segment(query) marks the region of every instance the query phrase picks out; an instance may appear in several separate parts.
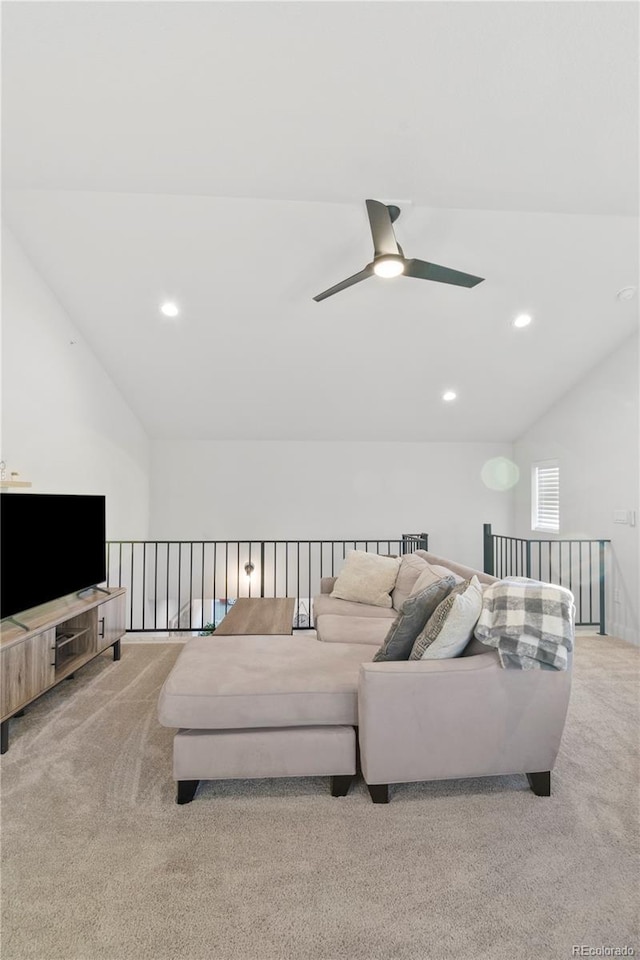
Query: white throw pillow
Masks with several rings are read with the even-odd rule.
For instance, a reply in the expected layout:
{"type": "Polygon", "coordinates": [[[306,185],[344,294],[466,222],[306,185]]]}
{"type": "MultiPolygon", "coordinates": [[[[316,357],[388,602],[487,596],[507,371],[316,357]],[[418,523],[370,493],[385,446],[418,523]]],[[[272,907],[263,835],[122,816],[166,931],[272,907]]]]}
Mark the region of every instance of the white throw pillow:
{"type": "Polygon", "coordinates": [[[483,596],[482,587],[477,577],[473,576],[470,581],[465,581],[454,588],[448,596],[439,604],[415,642],[409,659],[440,659],[458,657],[469,642],[481,613],[483,596]]]}
{"type": "Polygon", "coordinates": [[[336,580],[331,595],[335,598],[390,608],[392,604],[391,594],[397,579],[400,562],[399,558],[385,557],[363,551],[352,550],[348,552],[345,563],[336,580]]]}

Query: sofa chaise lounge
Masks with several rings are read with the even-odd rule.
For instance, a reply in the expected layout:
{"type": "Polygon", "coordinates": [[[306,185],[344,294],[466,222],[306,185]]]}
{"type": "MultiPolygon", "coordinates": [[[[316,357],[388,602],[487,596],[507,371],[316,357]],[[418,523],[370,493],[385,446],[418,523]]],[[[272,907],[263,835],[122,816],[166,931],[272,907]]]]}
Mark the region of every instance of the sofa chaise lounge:
{"type": "MultiPolygon", "coordinates": [[[[178,804],[192,801],[200,780],[276,777],[329,776],[334,797],[346,794],[359,762],[373,802],[388,802],[389,784],[440,779],[525,774],[536,795],[550,795],[550,777],[560,745],[570,694],[571,662],[568,670],[506,670],[501,667],[497,652],[474,639],[456,659],[372,662],[410,589],[399,574],[392,608],[375,607],[331,597],[332,579],[324,579],[321,593],[314,601],[317,636],[196,637],[187,642],[161,690],[158,708],[159,723],[174,728],[173,768],[178,804]]],[[[486,585],[496,579],[424,551],[415,552],[422,561],[461,580],[475,576],[486,585]]]]}

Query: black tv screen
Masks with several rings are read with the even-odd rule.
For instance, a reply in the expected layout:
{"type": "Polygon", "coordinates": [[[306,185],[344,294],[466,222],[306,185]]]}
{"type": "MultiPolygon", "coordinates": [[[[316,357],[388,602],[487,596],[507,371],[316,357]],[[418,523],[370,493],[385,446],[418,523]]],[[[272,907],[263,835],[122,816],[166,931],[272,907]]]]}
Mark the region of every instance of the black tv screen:
{"type": "Polygon", "coordinates": [[[0,618],[12,616],[44,603],[104,582],[106,578],[105,496],[14,493],[1,493],[0,501],[0,618]]]}

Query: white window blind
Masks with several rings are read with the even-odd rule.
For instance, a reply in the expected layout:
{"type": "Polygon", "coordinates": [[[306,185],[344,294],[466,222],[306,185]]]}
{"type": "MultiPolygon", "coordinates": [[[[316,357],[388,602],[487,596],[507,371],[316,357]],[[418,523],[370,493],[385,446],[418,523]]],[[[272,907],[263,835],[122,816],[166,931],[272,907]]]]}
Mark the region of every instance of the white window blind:
{"type": "Polygon", "coordinates": [[[559,532],[560,526],[559,519],[559,465],[557,461],[543,461],[533,465],[532,474],[532,529],[538,531],[559,532]]]}

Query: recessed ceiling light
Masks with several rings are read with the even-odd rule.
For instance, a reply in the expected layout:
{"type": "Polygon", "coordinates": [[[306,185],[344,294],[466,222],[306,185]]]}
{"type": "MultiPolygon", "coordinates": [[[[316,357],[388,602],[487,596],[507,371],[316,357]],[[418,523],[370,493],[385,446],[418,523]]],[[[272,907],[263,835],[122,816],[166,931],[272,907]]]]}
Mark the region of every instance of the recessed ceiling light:
{"type": "Polygon", "coordinates": [[[628,286],[621,289],[617,292],[616,297],[619,301],[627,301],[633,298],[636,292],[636,288],[633,286],[628,286]]]}
{"type": "Polygon", "coordinates": [[[522,328],[528,326],[532,321],[532,317],[528,314],[519,314],[513,321],[513,326],[517,328],[522,328]]]}
{"type": "Polygon", "coordinates": [[[176,317],[179,313],[179,309],[177,305],[173,302],[166,302],[161,305],[160,309],[162,314],[168,317],[176,317]]]}
{"type": "Polygon", "coordinates": [[[456,399],[457,395],[455,391],[451,390],[448,390],[443,393],[442,397],[443,401],[447,402],[451,402],[456,399]]]}

